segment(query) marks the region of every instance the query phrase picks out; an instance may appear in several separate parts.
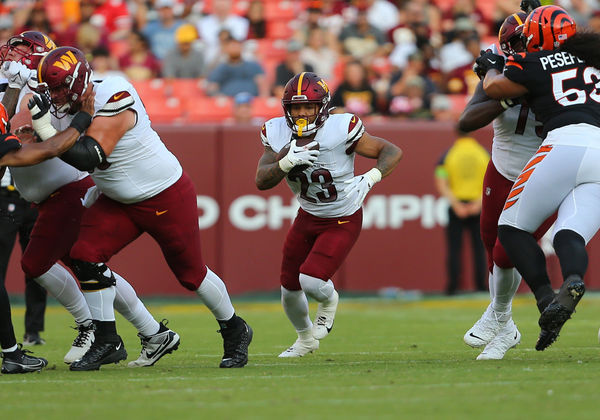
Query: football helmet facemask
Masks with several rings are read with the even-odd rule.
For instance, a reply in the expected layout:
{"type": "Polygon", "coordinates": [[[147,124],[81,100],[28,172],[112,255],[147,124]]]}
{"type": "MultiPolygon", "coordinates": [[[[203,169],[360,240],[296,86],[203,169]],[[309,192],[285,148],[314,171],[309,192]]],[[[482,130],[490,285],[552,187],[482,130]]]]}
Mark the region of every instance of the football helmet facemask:
{"type": "Polygon", "coordinates": [[[282,102],[285,117],[287,124],[298,137],[305,137],[314,134],[325,122],[329,116],[329,105],[331,98],[329,89],[325,81],[314,73],[308,72],[303,72],[296,75],[288,81],[285,87],[282,102]],[[294,118],[291,114],[291,108],[293,104],[317,104],[317,110],[316,116],[313,122],[304,118],[294,118]]]}
{"type": "Polygon", "coordinates": [[[0,62],[9,61],[13,61],[20,62],[32,70],[36,69],[41,59],[50,51],[57,48],[55,43],[47,36],[41,32],[33,31],[26,31],[10,38],[0,49],[0,62]]]}

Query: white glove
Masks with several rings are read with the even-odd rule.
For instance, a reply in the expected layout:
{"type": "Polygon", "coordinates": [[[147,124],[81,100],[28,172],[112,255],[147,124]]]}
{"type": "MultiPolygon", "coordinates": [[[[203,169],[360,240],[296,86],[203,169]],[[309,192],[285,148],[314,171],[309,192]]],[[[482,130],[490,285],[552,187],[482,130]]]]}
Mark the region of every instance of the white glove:
{"type": "Polygon", "coordinates": [[[58,131],[52,126],[51,121],[50,108],[51,104],[46,96],[35,93],[28,103],[28,108],[32,116],[32,125],[34,130],[43,141],[44,141],[54,136],[58,131]]]}
{"type": "Polygon", "coordinates": [[[84,207],[89,208],[92,206],[101,194],[101,192],[96,185],[94,185],[88,189],[84,197],[80,199],[84,207]]]}
{"type": "Polygon", "coordinates": [[[2,64],[1,71],[8,81],[8,87],[13,88],[20,89],[24,87],[29,79],[37,75],[36,71],[28,68],[23,64],[18,62],[12,61],[6,61],[2,64]]]}
{"type": "Polygon", "coordinates": [[[305,165],[312,166],[317,159],[320,153],[320,150],[309,150],[318,143],[313,141],[304,146],[296,146],[296,140],[292,140],[290,144],[290,148],[286,156],[279,160],[279,165],[282,171],[287,173],[294,167],[300,165],[305,165]]]}
{"type": "Polygon", "coordinates": [[[349,180],[345,181],[345,183],[350,185],[345,189],[348,200],[352,200],[354,205],[358,207],[361,206],[367,194],[374,185],[381,180],[382,176],[380,170],[376,168],[372,168],[371,170],[361,175],[356,176],[349,180]]]}

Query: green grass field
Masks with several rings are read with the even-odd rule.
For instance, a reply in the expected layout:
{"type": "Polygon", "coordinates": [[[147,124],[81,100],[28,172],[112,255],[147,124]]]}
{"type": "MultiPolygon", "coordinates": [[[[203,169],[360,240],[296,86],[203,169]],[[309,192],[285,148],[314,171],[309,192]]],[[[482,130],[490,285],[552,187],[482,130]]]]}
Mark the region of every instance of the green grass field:
{"type": "MultiPolygon", "coordinates": [[[[168,317],[171,327],[182,336],[179,351],[165,357],[153,368],[129,369],[125,364],[104,366],[98,372],[70,372],[62,359],[76,333],[67,327],[73,324],[65,310],[57,306],[48,307],[44,337],[48,344],[34,348],[36,353],[49,359],[50,365],[44,372],[24,375],[0,375],[0,411],[2,419],[148,419],[181,418],[223,419],[362,418],[380,419],[455,418],[508,419],[516,418],[598,419],[597,396],[600,386],[600,347],[598,343],[598,328],[600,324],[600,296],[589,293],[580,303],[577,314],[566,324],[558,341],[543,353],[533,349],[538,334],[537,313],[532,297],[520,297],[515,301],[514,318],[523,335],[522,343],[501,361],[474,361],[479,352],[462,343],[463,334],[481,314],[487,304],[486,296],[446,299],[429,298],[415,302],[341,298],[334,332],[322,342],[320,351],[300,359],[278,359],[277,355],[295,340],[295,335],[278,302],[272,301],[261,303],[235,302],[238,311],[253,327],[255,332],[249,363],[244,369],[228,370],[218,368],[222,346],[216,322],[203,306],[188,304],[150,304],[149,308],[157,318],[168,317]]],[[[119,317],[118,326],[131,360],[137,357],[140,347],[135,330],[119,317]]],[[[23,306],[13,308],[17,335],[22,336],[23,306]]]]}

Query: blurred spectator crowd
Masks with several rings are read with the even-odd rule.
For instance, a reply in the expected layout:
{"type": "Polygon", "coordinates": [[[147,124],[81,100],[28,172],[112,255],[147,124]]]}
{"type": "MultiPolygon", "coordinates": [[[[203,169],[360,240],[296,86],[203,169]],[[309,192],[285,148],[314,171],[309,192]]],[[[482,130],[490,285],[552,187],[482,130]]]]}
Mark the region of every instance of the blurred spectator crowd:
{"type": "MultiPolygon", "coordinates": [[[[390,118],[454,120],[479,81],[470,69],[481,49],[497,41],[498,28],[506,16],[519,10],[519,0],[149,0],[6,0],[0,4],[0,42],[4,44],[11,35],[27,30],[36,30],[47,34],[59,45],[75,46],[87,54],[97,79],[116,74],[125,76],[137,87],[154,122],[256,121],[281,115],[280,97],[285,84],[295,73],[313,70],[327,81],[332,93],[332,105],[367,118],[383,116],[390,118]]],[[[564,8],[576,19],[578,26],[600,31],[600,0],[560,0],[553,2],[564,8]]]]}

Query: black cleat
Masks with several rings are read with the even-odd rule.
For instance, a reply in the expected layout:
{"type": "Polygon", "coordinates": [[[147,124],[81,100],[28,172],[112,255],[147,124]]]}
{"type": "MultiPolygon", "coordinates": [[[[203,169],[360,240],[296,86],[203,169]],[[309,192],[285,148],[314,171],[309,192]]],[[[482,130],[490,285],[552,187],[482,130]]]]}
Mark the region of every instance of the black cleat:
{"type": "Polygon", "coordinates": [[[585,286],[582,278],[578,275],[571,275],[565,280],[558,293],[541,314],[538,323],[541,329],[539,337],[535,347],[537,351],[542,351],[552,344],[558,337],[562,327],[575,311],[575,307],[581,299],[585,292],[585,286]]]}
{"type": "Polygon", "coordinates": [[[220,332],[223,338],[224,355],[220,364],[219,368],[242,368],[248,363],[248,349],[253,337],[253,329],[240,317],[236,317],[241,321],[239,326],[236,328],[226,328],[222,327],[218,332],[220,332]]]}
{"type": "Polygon", "coordinates": [[[102,364],[117,363],[127,358],[127,353],[124,347],[123,341],[119,338],[119,342],[117,343],[103,342],[97,339],[92,344],[90,348],[81,359],[75,361],[71,364],[69,369],[72,371],[80,371],[99,370],[102,364]]]}
{"type": "Polygon", "coordinates": [[[26,333],[24,336],[22,345],[24,346],[43,345],[45,344],[45,340],[41,338],[39,333],[38,332],[34,332],[32,333],[26,333]]]}
{"type": "Polygon", "coordinates": [[[6,374],[26,373],[40,371],[48,365],[48,361],[43,358],[31,356],[26,353],[32,353],[27,350],[22,350],[20,346],[16,351],[3,353],[2,354],[3,359],[1,369],[1,373],[6,374]]]}

